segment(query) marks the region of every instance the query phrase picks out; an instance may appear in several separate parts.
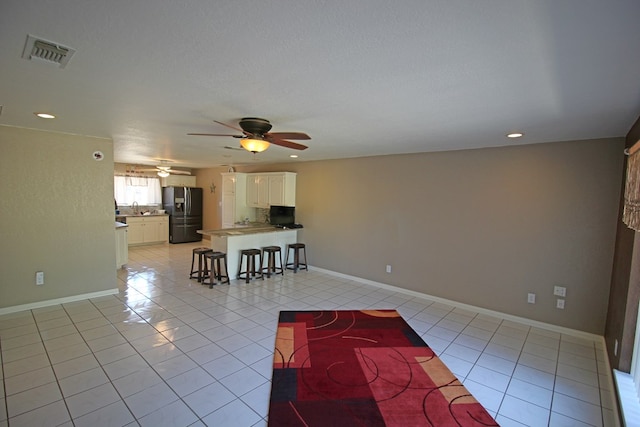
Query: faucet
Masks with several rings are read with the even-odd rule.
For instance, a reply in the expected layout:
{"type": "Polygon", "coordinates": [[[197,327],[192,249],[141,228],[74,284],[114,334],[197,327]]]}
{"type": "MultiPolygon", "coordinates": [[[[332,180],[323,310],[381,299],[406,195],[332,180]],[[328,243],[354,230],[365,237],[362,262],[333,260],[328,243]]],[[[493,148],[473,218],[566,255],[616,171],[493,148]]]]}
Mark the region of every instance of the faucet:
{"type": "Polygon", "coordinates": [[[139,207],[137,202],[135,200],[132,205],[133,210],[135,214],[138,214],[139,212],[139,207]]]}

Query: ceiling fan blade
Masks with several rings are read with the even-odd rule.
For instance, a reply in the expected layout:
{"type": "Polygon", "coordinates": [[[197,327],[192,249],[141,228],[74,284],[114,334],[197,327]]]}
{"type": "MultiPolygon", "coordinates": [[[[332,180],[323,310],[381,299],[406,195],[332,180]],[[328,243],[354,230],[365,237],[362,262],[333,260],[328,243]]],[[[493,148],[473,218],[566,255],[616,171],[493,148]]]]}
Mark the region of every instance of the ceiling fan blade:
{"type": "Polygon", "coordinates": [[[243,129],[235,127],[219,121],[215,120],[213,120],[214,122],[226,127],[233,129],[240,132],[245,133],[245,132],[243,129]]]}
{"type": "Polygon", "coordinates": [[[240,147],[224,146],[225,149],[233,150],[237,150],[244,151],[244,147],[243,149],[240,145],[240,147]]]}
{"type": "Polygon", "coordinates": [[[305,140],[310,140],[311,138],[310,136],[305,133],[299,132],[271,132],[264,135],[267,136],[272,136],[276,138],[284,139],[305,140]]]}
{"type": "Polygon", "coordinates": [[[195,136],[228,136],[236,138],[243,138],[246,136],[244,135],[237,135],[225,134],[221,134],[201,133],[189,133],[186,135],[195,136]]]}
{"type": "Polygon", "coordinates": [[[191,174],[189,171],[186,171],[180,170],[172,169],[169,171],[167,171],[171,174],[192,175],[191,174]]]}
{"type": "Polygon", "coordinates": [[[274,137],[270,134],[266,135],[265,136],[265,140],[275,145],[298,150],[304,150],[308,148],[307,146],[301,144],[286,140],[274,137]]]}

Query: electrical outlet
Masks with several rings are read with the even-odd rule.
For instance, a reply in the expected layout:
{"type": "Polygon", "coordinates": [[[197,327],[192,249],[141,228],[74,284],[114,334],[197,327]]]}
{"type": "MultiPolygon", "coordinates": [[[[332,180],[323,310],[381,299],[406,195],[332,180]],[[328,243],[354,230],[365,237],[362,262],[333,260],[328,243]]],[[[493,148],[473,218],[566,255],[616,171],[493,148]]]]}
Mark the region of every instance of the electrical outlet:
{"type": "Polygon", "coordinates": [[[535,304],[536,298],[536,294],[534,293],[528,293],[527,300],[528,303],[531,304],[535,304]]]}
{"type": "Polygon", "coordinates": [[[386,273],[391,273],[392,270],[391,265],[386,265],[386,273]]]}
{"type": "Polygon", "coordinates": [[[44,285],[44,272],[40,271],[38,272],[36,272],[36,285],[44,285]]]}
{"type": "Polygon", "coordinates": [[[564,309],[565,307],[565,300],[563,299],[557,299],[556,308],[560,309],[564,309]]]}
{"type": "Polygon", "coordinates": [[[566,287],[558,286],[554,286],[554,294],[555,296],[566,297],[566,287]]]}

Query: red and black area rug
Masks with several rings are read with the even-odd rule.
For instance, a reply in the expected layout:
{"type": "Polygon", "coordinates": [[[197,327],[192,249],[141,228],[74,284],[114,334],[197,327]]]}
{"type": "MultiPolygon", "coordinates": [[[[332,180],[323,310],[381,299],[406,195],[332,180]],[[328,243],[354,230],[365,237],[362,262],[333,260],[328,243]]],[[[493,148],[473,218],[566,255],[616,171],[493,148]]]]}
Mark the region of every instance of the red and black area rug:
{"type": "Polygon", "coordinates": [[[395,310],[357,311],[280,311],[275,348],[273,374],[269,414],[269,426],[476,426],[494,426],[498,425],[486,410],[473,397],[419,336],[395,310]]]}

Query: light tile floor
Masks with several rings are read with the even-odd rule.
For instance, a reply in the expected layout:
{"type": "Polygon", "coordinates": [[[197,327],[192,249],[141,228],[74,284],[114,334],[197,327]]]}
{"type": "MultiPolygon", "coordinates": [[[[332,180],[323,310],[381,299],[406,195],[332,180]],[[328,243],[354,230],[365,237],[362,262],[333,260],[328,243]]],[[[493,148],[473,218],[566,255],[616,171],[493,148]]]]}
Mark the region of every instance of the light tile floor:
{"type": "Polygon", "coordinates": [[[264,426],[267,419],[273,345],[279,310],[346,309],[397,309],[502,426],[615,426],[614,402],[602,344],[477,313],[315,271],[293,273],[247,284],[235,281],[209,289],[188,278],[192,249],[202,243],[130,248],[128,266],[118,272],[120,294],[0,316],[0,342],[3,386],[0,390],[0,426],[204,426],[264,426]]]}

